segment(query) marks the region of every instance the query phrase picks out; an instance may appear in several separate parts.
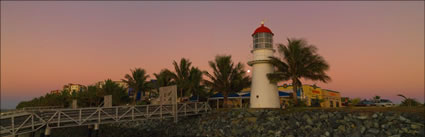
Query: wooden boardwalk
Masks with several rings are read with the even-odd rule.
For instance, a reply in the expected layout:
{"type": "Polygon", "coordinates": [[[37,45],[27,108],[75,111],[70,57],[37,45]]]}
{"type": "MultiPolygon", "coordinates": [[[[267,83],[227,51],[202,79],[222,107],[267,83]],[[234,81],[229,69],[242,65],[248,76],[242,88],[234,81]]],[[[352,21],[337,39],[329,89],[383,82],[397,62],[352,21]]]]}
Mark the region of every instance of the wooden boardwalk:
{"type": "Polygon", "coordinates": [[[147,105],[125,106],[101,107],[82,108],[72,109],[45,109],[21,111],[1,116],[0,127],[1,129],[0,136],[13,136],[27,133],[34,132],[44,127],[51,128],[59,128],[81,126],[86,125],[103,124],[138,120],[155,119],[174,118],[175,121],[182,116],[196,115],[210,111],[211,109],[207,102],[192,102],[188,103],[184,103],[161,105],[147,105]]]}

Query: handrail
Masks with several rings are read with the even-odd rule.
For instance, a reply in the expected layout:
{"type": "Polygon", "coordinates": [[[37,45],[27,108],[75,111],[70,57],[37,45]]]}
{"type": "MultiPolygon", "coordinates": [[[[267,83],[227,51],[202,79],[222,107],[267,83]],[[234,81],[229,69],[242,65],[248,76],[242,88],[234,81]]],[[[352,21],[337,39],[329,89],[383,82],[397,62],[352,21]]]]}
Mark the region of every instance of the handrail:
{"type": "Polygon", "coordinates": [[[211,109],[207,102],[189,102],[185,103],[170,104],[156,105],[129,105],[123,106],[101,107],[75,108],[77,109],[68,108],[52,109],[44,109],[29,111],[25,111],[4,116],[1,117],[0,126],[0,136],[18,135],[39,130],[44,127],[55,128],[71,127],[76,126],[121,122],[137,120],[154,119],[175,118],[175,122],[179,116],[183,116],[196,115],[210,111],[211,109]]]}

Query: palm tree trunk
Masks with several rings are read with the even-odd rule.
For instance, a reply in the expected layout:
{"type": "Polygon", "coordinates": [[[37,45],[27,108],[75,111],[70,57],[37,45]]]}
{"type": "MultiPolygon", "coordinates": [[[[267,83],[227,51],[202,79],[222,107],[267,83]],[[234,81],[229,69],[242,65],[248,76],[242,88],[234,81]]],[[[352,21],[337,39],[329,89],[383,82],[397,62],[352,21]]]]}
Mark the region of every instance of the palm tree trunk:
{"type": "Polygon", "coordinates": [[[180,89],[180,102],[184,101],[182,99],[182,95],[183,91],[184,90],[180,89]]]}
{"type": "Polygon", "coordinates": [[[291,83],[293,84],[293,95],[294,105],[297,105],[298,103],[297,96],[297,92],[296,94],[298,87],[296,83],[296,82],[291,83]]]}
{"type": "Polygon", "coordinates": [[[136,105],[136,100],[138,92],[139,91],[135,91],[133,95],[133,105],[136,105]]]}
{"type": "Polygon", "coordinates": [[[222,95],[224,96],[223,103],[223,108],[228,108],[228,103],[227,105],[228,101],[228,94],[226,93],[222,95]]]}

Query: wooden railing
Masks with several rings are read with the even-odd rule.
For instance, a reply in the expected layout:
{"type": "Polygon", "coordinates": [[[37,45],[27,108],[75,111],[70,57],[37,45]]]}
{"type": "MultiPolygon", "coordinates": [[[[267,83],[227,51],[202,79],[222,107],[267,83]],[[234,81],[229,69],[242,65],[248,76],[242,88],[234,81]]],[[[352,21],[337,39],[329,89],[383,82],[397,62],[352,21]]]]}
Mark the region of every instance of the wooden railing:
{"type": "Polygon", "coordinates": [[[70,109],[44,109],[28,111],[24,111],[8,115],[2,116],[0,126],[0,136],[7,136],[11,135],[13,136],[33,132],[45,127],[52,128],[59,128],[79,126],[85,125],[102,124],[120,122],[132,121],[136,120],[155,119],[173,118],[176,122],[179,116],[183,116],[196,115],[210,111],[211,109],[207,102],[195,102],[191,103],[185,103],[162,105],[147,105],[125,106],[101,107],[70,109]]]}

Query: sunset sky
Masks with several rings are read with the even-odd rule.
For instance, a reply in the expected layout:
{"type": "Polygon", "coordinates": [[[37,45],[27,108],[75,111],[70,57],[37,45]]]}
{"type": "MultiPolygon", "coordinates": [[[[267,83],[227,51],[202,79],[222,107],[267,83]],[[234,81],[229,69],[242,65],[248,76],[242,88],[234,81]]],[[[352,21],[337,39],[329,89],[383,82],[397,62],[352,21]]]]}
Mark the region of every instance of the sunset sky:
{"type": "MultiPolygon", "coordinates": [[[[183,57],[191,59],[193,65],[208,71],[208,61],[213,60],[216,55],[221,54],[232,55],[233,60],[244,63],[247,70],[251,68],[245,63],[251,59],[252,39],[251,35],[256,28],[260,26],[260,21],[265,19],[265,25],[273,31],[275,44],[286,43],[286,38],[303,38],[318,48],[318,53],[324,57],[330,65],[328,73],[333,80],[328,83],[316,82],[319,87],[340,91],[342,96],[368,98],[377,95],[399,103],[401,98],[395,95],[400,93],[415,98],[420,102],[424,102],[424,1],[408,2],[395,1],[387,2],[350,2],[346,1],[306,2],[273,1],[265,2],[222,2],[218,1],[196,2],[93,1],[27,2],[1,1],[1,108],[14,108],[18,102],[41,96],[52,90],[59,89],[67,83],[92,84],[105,79],[120,80],[132,69],[138,67],[145,68],[151,77],[165,67],[171,69],[173,60],[179,60],[183,57]]],[[[304,81],[304,84],[315,84],[311,81],[304,81]]]]}

